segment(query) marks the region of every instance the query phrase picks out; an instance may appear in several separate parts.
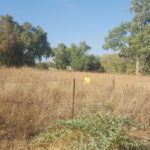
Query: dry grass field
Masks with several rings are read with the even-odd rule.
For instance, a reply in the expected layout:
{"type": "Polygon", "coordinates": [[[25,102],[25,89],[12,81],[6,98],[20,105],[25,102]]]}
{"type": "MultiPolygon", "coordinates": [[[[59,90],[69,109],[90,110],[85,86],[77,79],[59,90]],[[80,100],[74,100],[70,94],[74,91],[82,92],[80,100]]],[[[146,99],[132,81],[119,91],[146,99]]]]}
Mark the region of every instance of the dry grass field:
{"type": "Polygon", "coordinates": [[[82,72],[69,72],[53,70],[53,71],[30,69],[32,68],[22,68],[18,69],[14,68],[1,68],[0,71],[0,149],[9,150],[13,149],[16,150],[25,149],[26,141],[25,139],[27,139],[37,134],[45,127],[60,119],[67,119],[71,118],[72,106],[72,81],[74,77],[76,80],[75,105],[75,116],[76,116],[82,113],[109,112],[108,111],[114,114],[119,114],[128,115],[132,119],[144,124],[147,125],[145,128],[141,128],[135,132],[135,135],[140,138],[146,139],[150,138],[150,77],[128,75],[106,74],[82,72]],[[85,76],[90,77],[91,79],[91,84],[85,84],[83,80],[85,76]],[[113,86],[113,80],[115,85],[115,89],[113,86]]]}

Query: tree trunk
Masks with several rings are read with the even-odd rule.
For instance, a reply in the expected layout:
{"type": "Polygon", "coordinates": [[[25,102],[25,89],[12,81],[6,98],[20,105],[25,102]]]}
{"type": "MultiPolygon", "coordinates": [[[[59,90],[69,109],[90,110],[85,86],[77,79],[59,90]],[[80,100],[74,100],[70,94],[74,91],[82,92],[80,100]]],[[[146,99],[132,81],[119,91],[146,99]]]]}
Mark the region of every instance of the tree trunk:
{"type": "Polygon", "coordinates": [[[141,70],[145,67],[145,63],[141,65],[139,61],[140,60],[136,60],[136,71],[135,69],[136,75],[141,75],[141,70]]]}
{"type": "Polygon", "coordinates": [[[136,60],[136,71],[135,69],[136,75],[140,75],[140,67],[139,60],[136,60]]]}

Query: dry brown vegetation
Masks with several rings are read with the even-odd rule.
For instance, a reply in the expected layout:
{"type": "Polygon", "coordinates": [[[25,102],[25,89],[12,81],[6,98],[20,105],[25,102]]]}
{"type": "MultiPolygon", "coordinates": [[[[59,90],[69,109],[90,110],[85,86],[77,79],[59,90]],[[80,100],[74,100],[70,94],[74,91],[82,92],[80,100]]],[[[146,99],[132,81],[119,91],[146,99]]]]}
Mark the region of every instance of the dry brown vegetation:
{"type": "MultiPolygon", "coordinates": [[[[0,71],[0,140],[1,142],[0,149],[21,149],[25,149],[26,142],[22,139],[27,139],[37,134],[45,127],[51,124],[55,121],[61,118],[66,119],[71,118],[72,104],[72,81],[74,77],[76,80],[76,86],[75,109],[75,115],[78,115],[80,113],[89,113],[109,111],[115,114],[124,114],[137,121],[150,126],[150,77],[137,76],[129,75],[122,75],[108,74],[77,72],[53,71],[44,71],[28,68],[22,68],[18,69],[14,68],[1,68],[0,71]],[[92,81],[91,84],[85,84],[83,80],[85,76],[90,77],[92,81]],[[115,82],[115,90],[113,87],[113,79],[115,82]]],[[[138,131],[136,131],[136,136],[139,136],[143,138],[150,138],[150,131],[148,126],[146,129],[141,129],[138,131]]]]}

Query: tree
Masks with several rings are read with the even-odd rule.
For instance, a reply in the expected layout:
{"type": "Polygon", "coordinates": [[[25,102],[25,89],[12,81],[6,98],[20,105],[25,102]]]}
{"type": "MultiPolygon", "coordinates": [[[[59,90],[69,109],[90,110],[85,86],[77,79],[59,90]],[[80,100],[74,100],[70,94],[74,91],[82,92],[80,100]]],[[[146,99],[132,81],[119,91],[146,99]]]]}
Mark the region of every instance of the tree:
{"type": "Polygon", "coordinates": [[[87,51],[91,49],[91,47],[87,45],[88,44],[84,41],[80,42],[78,46],[74,44],[71,44],[71,49],[70,47],[71,55],[71,62],[70,64],[73,69],[82,71],[84,67],[82,66],[83,62],[83,59],[85,59],[84,56],[86,57],[88,56],[85,56],[87,52],[87,51]]]}
{"type": "Polygon", "coordinates": [[[25,47],[25,55],[27,56],[34,57],[32,58],[37,59],[41,61],[42,57],[46,57],[46,58],[50,56],[51,52],[51,48],[49,43],[47,39],[47,33],[45,32],[44,31],[41,27],[37,26],[38,27],[34,27],[29,23],[27,22],[22,25],[22,27],[23,31],[21,35],[21,39],[24,43],[25,47]]]}
{"type": "Polygon", "coordinates": [[[62,69],[66,69],[66,67],[71,65],[73,67],[72,65],[80,63],[79,60],[79,58],[85,54],[90,47],[85,43],[87,42],[80,42],[78,47],[76,44],[72,44],[70,45],[72,46],[68,47],[64,44],[63,43],[57,44],[59,45],[55,48],[53,48],[54,61],[57,68],[62,69]]]}
{"type": "Polygon", "coordinates": [[[150,7],[150,0],[132,0],[132,2],[131,0],[132,6],[130,10],[134,13],[133,21],[139,24],[141,27],[150,23],[150,11],[149,13],[150,7]]]}
{"type": "Polygon", "coordinates": [[[86,54],[82,56],[77,59],[72,60],[72,64],[71,65],[74,70],[85,71],[103,71],[103,70],[100,63],[99,58],[93,55],[90,55],[86,54]]]}
{"type": "Polygon", "coordinates": [[[8,65],[6,66],[14,65],[18,66],[23,64],[22,59],[23,59],[24,49],[24,44],[21,40],[20,37],[22,30],[21,32],[21,27],[15,22],[11,16],[5,15],[7,16],[1,16],[0,19],[0,65],[8,65]]]}
{"type": "Polygon", "coordinates": [[[61,43],[55,48],[53,48],[54,61],[56,66],[56,68],[62,69],[66,69],[66,67],[70,65],[71,59],[71,53],[65,44],[61,43]]]}
{"type": "Polygon", "coordinates": [[[41,60],[43,56],[44,57],[49,57],[51,53],[51,49],[49,44],[47,40],[47,36],[46,32],[44,32],[42,28],[38,27],[34,27],[29,23],[24,23],[23,25],[19,25],[18,23],[14,21],[12,16],[7,15],[5,16],[1,16],[0,19],[0,65],[15,66],[21,66],[25,64],[28,65],[32,65],[34,64],[36,59],[41,60]]]}
{"type": "Polygon", "coordinates": [[[74,70],[85,71],[102,71],[100,63],[99,58],[93,55],[88,55],[87,52],[90,48],[91,47],[87,45],[85,41],[81,42],[77,45],[72,43],[70,47],[68,47],[64,44],[63,43],[59,44],[58,45],[56,48],[53,48],[54,61],[57,68],[66,69],[67,66],[71,66],[74,70]]]}
{"type": "Polygon", "coordinates": [[[150,30],[150,0],[132,0],[132,6],[131,10],[134,14],[133,20],[131,22],[127,22],[123,23],[118,27],[117,27],[110,31],[108,35],[105,39],[105,43],[103,47],[107,50],[108,49],[112,49],[118,51],[119,51],[119,56],[121,56],[125,58],[129,61],[131,62],[135,62],[136,69],[135,70],[136,74],[139,74],[145,67],[145,66],[149,64],[150,56],[150,36],[149,38],[150,30]]]}

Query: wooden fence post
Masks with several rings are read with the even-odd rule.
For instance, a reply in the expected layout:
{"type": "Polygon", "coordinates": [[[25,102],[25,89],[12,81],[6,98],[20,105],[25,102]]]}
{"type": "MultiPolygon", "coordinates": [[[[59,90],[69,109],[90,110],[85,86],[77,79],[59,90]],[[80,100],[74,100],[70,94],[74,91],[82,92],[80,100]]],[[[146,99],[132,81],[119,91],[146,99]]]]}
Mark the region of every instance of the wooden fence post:
{"type": "Polygon", "coordinates": [[[72,100],[72,118],[74,117],[74,113],[75,105],[74,107],[75,103],[75,83],[76,81],[74,77],[73,82],[73,87],[72,100]]]}
{"type": "Polygon", "coordinates": [[[113,90],[115,90],[115,79],[113,77],[113,90]]]}

